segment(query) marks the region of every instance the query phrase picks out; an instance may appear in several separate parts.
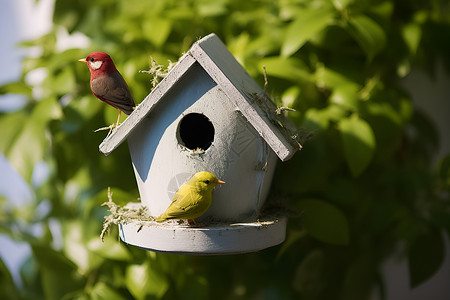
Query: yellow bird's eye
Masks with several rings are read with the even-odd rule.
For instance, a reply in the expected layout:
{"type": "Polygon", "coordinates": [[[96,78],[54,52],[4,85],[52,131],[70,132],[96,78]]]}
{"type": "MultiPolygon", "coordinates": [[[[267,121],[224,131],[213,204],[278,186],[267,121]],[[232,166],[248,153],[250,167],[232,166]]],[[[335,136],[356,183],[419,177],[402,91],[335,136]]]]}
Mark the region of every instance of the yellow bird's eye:
{"type": "Polygon", "coordinates": [[[205,180],[204,183],[209,184],[211,182],[209,180],[205,180]]]}

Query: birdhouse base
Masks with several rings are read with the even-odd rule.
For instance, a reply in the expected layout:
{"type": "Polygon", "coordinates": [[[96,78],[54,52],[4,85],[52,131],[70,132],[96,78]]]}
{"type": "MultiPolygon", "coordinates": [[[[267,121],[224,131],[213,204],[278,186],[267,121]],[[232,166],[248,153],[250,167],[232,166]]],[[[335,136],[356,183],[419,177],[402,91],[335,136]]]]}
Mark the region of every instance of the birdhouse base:
{"type": "Polygon", "coordinates": [[[260,220],[256,222],[234,223],[224,223],[205,226],[190,226],[186,224],[179,224],[176,222],[157,223],[152,221],[148,221],[144,223],[136,221],[123,224],[119,224],[120,237],[123,242],[151,251],[181,254],[198,255],[221,255],[245,253],[258,251],[282,243],[285,239],[287,217],[275,217],[271,219],[260,220]]]}

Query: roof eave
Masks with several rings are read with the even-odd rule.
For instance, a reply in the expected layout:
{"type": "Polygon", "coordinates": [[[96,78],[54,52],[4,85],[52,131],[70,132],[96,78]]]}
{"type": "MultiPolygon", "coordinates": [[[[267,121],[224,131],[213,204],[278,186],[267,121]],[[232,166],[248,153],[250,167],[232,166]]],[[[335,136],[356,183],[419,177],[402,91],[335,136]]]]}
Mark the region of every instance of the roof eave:
{"type": "Polygon", "coordinates": [[[210,34],[194,44],[188,52],[182,56],[176,65],[170,70],[166,76],[136,108],[131,115],[100,144],[99,149],[103,154],[108,155],[128,137],[132,131],[154,108],[168,91],[195,62],[199,63],[202,67],[235,104],[244,116],[282,161],[290,159],[301,146],[288,134],[289,130],[280,130],[280,122],[272,120],[270,116],[273,112],[264,111],[252,98],[257,97],[263,101],[270,101],[259,86],[236,60],[219,38],[214,34],[210,34]]]}

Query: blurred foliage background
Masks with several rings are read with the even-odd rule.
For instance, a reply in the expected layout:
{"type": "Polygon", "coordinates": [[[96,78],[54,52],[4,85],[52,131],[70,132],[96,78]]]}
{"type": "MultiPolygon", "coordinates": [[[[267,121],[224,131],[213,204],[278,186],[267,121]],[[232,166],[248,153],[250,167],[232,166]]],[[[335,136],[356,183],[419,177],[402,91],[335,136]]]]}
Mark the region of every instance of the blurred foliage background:
{"type": "Polygon", "coordinates": [[[373,293],[385,299],[385,283],[380,270],[382,262],[398,251],[408,259],[411,288],[429,279],[440,267],[445,257],[444,234],[450,234],[450,156],[435,158],[440,143],[434,122],[414,106],[410,96],[399,83],[413,68],[425,70],[432,78],[438,62],[450,72],[450,9],[447,0],[276,0],[176,0],[147,1],[129,0],[55,0],[52,31],[36,40],[24,42],[21,46],[38,48],[41,55],[24,59],[22,79],[0,86],[0,94],[16,93],[26,96],[27,102],[20,110],[0,113],[0,150],[33,189],[33,203],[20,207],[12,207],[5,198],[0,201],[0,231],[13,239],[30,245],[32,253],[20,270],[24,286],[16,287],[6,266],[0,262],[0,299],[260,299],[366,299],[373,293]],[[160,65],[175,61],[198,39],[212,32],[216,33],[240,62],[260,84],[264,83],[262,65],[266,66],[269,82],[268,91],[279,106],[288,106],[297,109],[288,115],[298,126],[312,133],[312,137],[292,160],[278,166],[272,192],[283,197],[290,208],[303,212],[302,217],[290,219],[286,243],[257,253],[216,257],[183,256],[148,252],[119,242],[115,230],[101,243],[99,236],[106,209],[100,206],[106,199],[106,188],[111,186],[115,202],[124,203],[139,198],[127,146],[122,145],[109,158],[98,153],[98,146],[106,133],[93,133],[94,129],[113,123],[117,115],[115,110],[98,101],[90,92],[88,69],[76,60],[97,49],[108,52],[127,81],[136,101],[140,102],[151,90],[150,76],[137,71],[149,69],[151,55],[160,65]],[[90,41],[89,49],[60,49],[57,37],[76,32],[86,35],[90,41]],[[48,176],[36,181],[33,173],[37,164],[48,166],[48,176]],[[42,71],[46,75],[42,82],[30,84],[27,75],[42,71]]]}

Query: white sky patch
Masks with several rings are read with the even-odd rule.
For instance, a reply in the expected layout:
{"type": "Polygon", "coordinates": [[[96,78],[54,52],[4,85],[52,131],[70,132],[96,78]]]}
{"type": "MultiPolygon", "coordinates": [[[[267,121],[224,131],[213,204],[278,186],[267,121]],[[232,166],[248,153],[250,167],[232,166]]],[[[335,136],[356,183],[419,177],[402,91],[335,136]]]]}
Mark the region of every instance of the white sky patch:
{"type": "Polygon", "coordinates": [[[62,52],[69,49],[75,48],[84,49],[89,47],[90,43],[90,39],[85,35],[79,32],[75,32],[71,34],[69,34],[65,28],[61,27],[60,27],[57,32],[57,36],[56,49],[58,52],[62,52]]]}
{"type": "Polygon", "coordinates": [[[36,100],[41,100],[44,94],[44,91],[42,87],[42,83],[43,83],[48,73],[47,69],[42,67],[43,68],[38,68],[31,71],[26,74],[25,78],[25,82],[29,85],[33,87],[32,90],[32,97],[36,100]]]}

